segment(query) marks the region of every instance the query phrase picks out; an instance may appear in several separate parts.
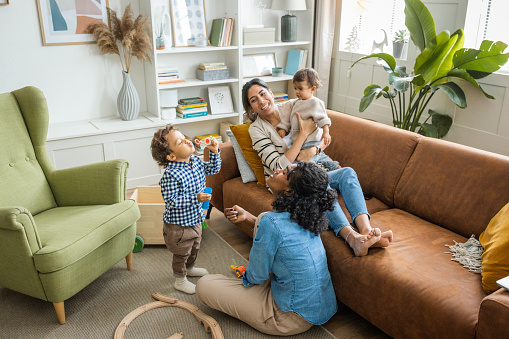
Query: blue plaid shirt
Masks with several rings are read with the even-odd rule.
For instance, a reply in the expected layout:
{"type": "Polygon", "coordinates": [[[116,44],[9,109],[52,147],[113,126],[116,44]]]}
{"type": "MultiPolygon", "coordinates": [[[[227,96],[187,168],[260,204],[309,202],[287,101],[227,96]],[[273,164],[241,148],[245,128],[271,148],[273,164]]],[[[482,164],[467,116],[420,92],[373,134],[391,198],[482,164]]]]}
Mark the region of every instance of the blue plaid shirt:
{"type": "Polygon", "coordinates": [[[219,172],[221,165],[220,151],[217,153],[210,152],[209,162],[205,162],[193,153],[190,157],[190,163],[184,162],[170,162],[168,166],[165,170],[159,183],[162,195],[165,202],[165,211],[163,214],[163,222],[184,226],[193,226],[204,220],[205,216],[202,207],[202,203],[198,202],[197,198],[197,194],[204,191],[206,184],[205,175],[211,175],[219,172]]]}

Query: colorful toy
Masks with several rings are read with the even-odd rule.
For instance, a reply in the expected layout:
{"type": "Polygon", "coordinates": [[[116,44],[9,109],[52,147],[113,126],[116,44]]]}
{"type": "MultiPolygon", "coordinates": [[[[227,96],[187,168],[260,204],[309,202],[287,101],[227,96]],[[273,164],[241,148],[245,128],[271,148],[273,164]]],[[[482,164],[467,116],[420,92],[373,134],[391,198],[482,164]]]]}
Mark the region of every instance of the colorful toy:
{"type": "Polygon", "coordinates": [[[241,278],[246,270],[247,269],[243,266],[237,266],[237,265],[234,259],[232,259],[232,260],[234,264],[229,267],[232,269],[233,269],[238,278],[241,278]]]}
{"type": "Polygon", "coordinates": [[[208,137],[202,140],[203,139],[195,139],[194,141],[196,145],[200,145],[201,143],[205,143],[206,145],[210,145],[212,141],[211,137],[208,137]]]}

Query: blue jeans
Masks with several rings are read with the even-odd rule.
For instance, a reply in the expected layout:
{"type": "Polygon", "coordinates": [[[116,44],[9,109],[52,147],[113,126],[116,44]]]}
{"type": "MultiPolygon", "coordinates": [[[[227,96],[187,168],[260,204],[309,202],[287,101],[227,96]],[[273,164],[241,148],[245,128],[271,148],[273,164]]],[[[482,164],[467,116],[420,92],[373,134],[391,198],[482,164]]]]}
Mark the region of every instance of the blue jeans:
{"type": "MultiPolygon", "coordinates": [[[[344,167],[336,170],[327,172],[330,179],[330,187],[339,191],[351,216],[352,221],[361,214],[367,214],[369,217],[363,193],[355,171],[349,167],[344,167]]],[[[342,228],[350,225],[348,220],[337,201],[334,202],[334,211],[326,211],[326,213],[330,226],[337,236],[342,228]]]]}

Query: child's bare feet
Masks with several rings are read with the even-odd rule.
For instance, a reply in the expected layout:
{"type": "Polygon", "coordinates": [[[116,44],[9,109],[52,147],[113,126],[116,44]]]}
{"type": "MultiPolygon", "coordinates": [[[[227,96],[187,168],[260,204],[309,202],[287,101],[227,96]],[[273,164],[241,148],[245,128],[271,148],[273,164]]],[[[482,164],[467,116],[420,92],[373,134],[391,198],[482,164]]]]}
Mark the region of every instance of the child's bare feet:
{"type": "MultiPolygon", "coordinates": [[[[362,235],[352,230],[348,235],[345,240],[350,246],[353,249],[355,256],[364,256],[368,254],[368,249],[380,240],[381,236],[379,232],[377,236],[374,228],[368,235],[362,235]]],[[[380,230],[377,231],[380,232],[380,230]]]]}

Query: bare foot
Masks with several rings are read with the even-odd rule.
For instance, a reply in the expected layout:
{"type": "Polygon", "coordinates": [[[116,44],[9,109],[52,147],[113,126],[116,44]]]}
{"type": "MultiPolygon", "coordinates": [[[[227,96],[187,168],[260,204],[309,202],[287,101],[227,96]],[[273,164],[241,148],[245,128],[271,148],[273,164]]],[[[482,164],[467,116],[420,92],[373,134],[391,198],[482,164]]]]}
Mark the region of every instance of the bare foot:
{"type": "Polygon", "coordinates": [[[382,232],[381,235],[380,240],[371,247],[388,247],[389,245],[393,240],[393,233],[390,229],[389,231],[382,232]]]}
{"type": "Polygon", "coordinates": [[[381,234],[375,235],[377,231],[373,232],[374,228],[369,235],[362,235],[354,231],[352,231],[346,238],[348,243],[354,252],[355,256],[364,256],[368,254],[368,249],[380,240],[381,234]]]}

